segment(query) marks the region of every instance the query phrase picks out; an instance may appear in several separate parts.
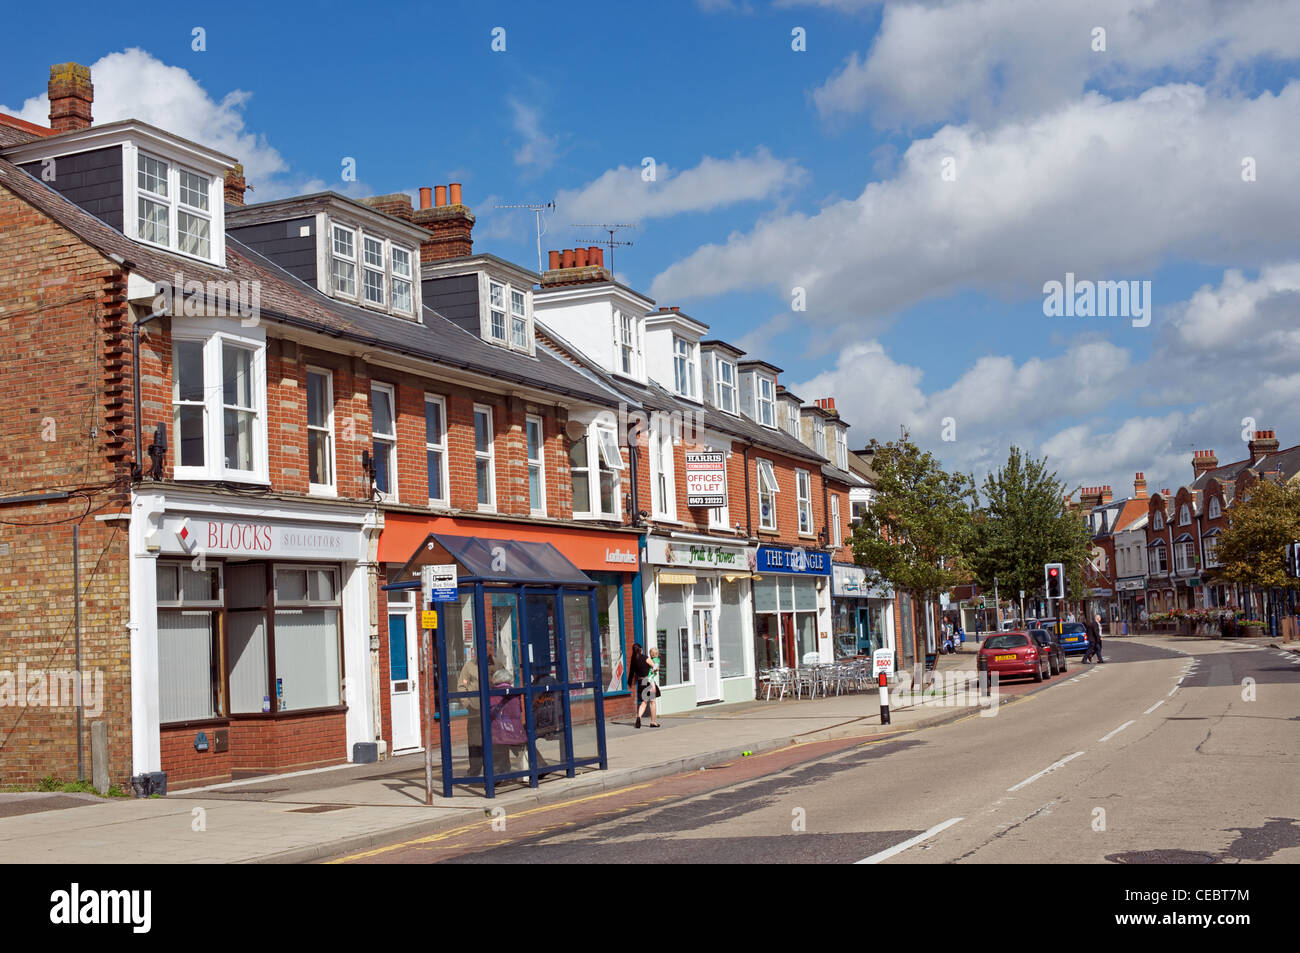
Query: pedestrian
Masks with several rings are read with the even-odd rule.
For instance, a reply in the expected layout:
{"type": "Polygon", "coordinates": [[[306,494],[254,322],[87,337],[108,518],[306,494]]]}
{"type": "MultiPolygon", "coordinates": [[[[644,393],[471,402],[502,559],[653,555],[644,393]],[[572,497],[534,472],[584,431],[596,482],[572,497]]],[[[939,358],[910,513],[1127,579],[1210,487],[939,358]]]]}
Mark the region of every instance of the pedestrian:
{"type": "Polygon", "coordinates": [[[966,636],[963,627],[959,624],[957,627],[957,633],[960,645],[964,647],[964,644],[966,640],[966,636]]]}
{"type": "Polygon", "coordinates": [[[648,703],[650,712],[650,727],[661,727],[657,720],[657,699],[660,694],[660,668],[659,651],[656,646],[651,646],[649,653],[649,660],[650,671],[647,679],[643,705],[648,703]]]}
{"type": "Polygon", "coordinates": [[[1098,663],[1105,663],[1102,657],[1101,618],[1100,614],[1096,614],[1087,625],[1088,641],[1088,649],[1084,657],[1083,662],[1089,662],[1094,654],[1098,663]]]}
{"type": "MultiPolygon", "coordinates": [[[[649,699],[649,679],[651,672],[651,664],[640,643],[633,645],[632,654],[629,662],[628,671],[630,683],[635,686],[637,705],[635,727],[639,729],[641,725],[641,718],[649,699]]],[[[656,716],[652,712],[652,718],[656,716]]]]}

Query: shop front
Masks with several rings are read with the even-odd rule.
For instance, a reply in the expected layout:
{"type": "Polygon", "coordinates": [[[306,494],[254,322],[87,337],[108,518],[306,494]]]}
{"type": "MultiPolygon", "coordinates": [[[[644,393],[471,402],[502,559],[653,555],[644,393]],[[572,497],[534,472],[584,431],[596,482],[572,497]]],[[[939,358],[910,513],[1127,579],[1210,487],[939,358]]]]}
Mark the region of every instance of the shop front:
{"type": "Polygon", "coordinates": [[[230,494],[173,492],[137,495],[133,499],[131,532],[133,763],[136,777],[161,772],[172,788],[341,762],[353,757],[355,744],[372,745],[376,739],[372,702],[369,624],[369,549],[379,527],[374,509],[340,503],[319,507],[285,501],[248,501],[230,494]]]}
{"type": "Polygon", "coordinates": [[[1116,580],[1115,589],[1118,602],[1119,618],[1120,622],[1127,626],[1129,632],[1135,631],[1141,614],[1145,605],[1145,576],[1134,576],[1132,577],[1122,577],[1116,580]]]}
{"type": "MultiPolygon", "coordinates": [[[[550,543],[594,584],[601,669],[605,683],[602,698],[605,716],[631,715],[634,705],[627,683],[627,659],[634,641],[643,640],[639,563],[640,532],[633,530],[604,529],[461,517],[442,517],[388,510],[379,540],[378,559],[389,583],[401,581],[400,571],[430,534],[508,541],[550,543]]],[[[419,674],[420,607],[413,589],[390,589],[381,592],[379,607],[381,642],[380,648],[381,698],[384,736],[396,754],[417,750],[423,745],[419,674]]],[[[454,720],[464,713],[451,712],[454,720]]]]}
{"type": "Polygon", "coordinates": [[[659,648],[661,691],[659,710],[663,713],[689,711],[700,705],[754,700],[754,664],[747,651],[751,638],[751,583],[755,547],[720,542],[710,537],[687,534],[649,535],[646,540],[645,602],[648,632],[653,635],[647,649],[652,646],[659,648]]]}
{"type": "Polygon", "coordinates": [[[831,599],[835,657],[868,656],[875,650],[881,648],[893,648],[893,591],[887,587],[872,584],[864,567],[851,564],[833,563],[831,579],[831,599]]]}
{"type": "Polygon", "coordinates": [[[754,648],[756,669],[761,672],[774,668],[793,668],[835,658],[831,635],[831,556],[823,551],[759,545],[756,556],[756,575],[752,582],[754,598],[754,648]]]}

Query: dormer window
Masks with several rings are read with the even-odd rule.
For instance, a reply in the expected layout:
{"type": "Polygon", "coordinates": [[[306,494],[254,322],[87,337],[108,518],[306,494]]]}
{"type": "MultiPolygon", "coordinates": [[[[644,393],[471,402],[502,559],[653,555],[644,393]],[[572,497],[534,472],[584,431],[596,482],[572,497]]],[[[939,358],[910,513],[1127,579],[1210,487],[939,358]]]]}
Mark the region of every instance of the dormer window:
{"type": "Polygon", "coordinates": [[[824,422],[819,418],[814,418],[814,450],[820,455],[826,457],[826,450],[825,427],[824,422]]]}
{"type": "Polygon", "coordinates": [[[720,409],[729,413],[736,413],[738,401],[737,394],[735,365],[719,358],[716,363],[716,403],[720,409]]]}
{"type": "Polygon", "coordinates": [[[367,303],[382,307],[386,304],[383,241],[370,236],[364,236],[364,252],[363,285],[364,298],[367,303]]]}
{"type": "Polygon", "coordinates": [[[637,377],[639,373],[640,340],[638,319],[634,314],[618,311],[616,333],[616,371],[630,377],[637,377]]]}
{"type": "Polygon", "coordinates": [[[332,227],[332,257],[331,270],[335,292],[343,295],[356,296],[356,261],[355,234],[353,230],[337,224],[332,227]]]}
{"type": "Polygon", "coordinates": [[[521,349],[527,347],[527,324],[525,295],[519,291],[512,290],[510,294],[511,300],[511,337],[512,345],[521,349]]]}
{"type": "Polygon", "coordinates": [[[480,281],[485,281],[487,306],[483,318],[483,337],[490,342],[516,350],[527,352],[531,350],[531,320],[528,294],[526,290],[485,275],[480,281]]]}
{"type": "Polygon", "coordinates": [[[842,470],[848,470],[847,436],[843,427],[835,427],[835,458],[836,466],[842,470]]]}
{"type": "Polygon", "coordinates": [[[787,404],[787,429],[792,436],[799,437],[799,431],[800,409],[795,403],[791,402],[787,404]]]}
{"type": "Polygon", "coordinates": [[[757,418],[759,423],[768,427],[776,427],[775,416],[775,384],[772,379],[759,376],[758,381],[757,408],[757,418]]]}
{"type": "Polygon", "coordinates": [[[696,395],[695,382],[696,371],[695,344],[682,337],[674,335],[674,363],[675,385],[677,393],[681,396],[694,399],[696,395]]]}
{"type": "Polygon", "coordinates": [[[211,201],[212,179],[143,152],[137,152],[137,204],[136,237],[141,241],[178,251],[184,254],[208,260],[212,259],[212,222],[211,201]]]}
{"type": "Polygon", "coordinates": [[[408,313],[413,310],[412,293],[412,255],[410,250],[393,245],[391,254],[392,272],[392,298],[394,309],[408,313]]]}
{"type": "Polygon", "coordinates": [[[412,316],[415,310],[413,276],[414,272],[414,253],[411,248],[400,245],[380,235],[369,233],[362,227],[332,221],[329,228],[330,282],[334,296],[352,299],[358,304],[387,312],[412,316]]]}

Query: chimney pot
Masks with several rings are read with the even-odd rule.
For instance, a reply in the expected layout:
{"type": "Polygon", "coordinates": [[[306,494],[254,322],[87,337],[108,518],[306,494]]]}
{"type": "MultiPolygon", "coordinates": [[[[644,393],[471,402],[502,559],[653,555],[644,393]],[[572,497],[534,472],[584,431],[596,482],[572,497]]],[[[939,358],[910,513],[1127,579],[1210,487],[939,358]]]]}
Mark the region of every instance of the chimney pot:
{"type": "Polygon", "coordinates": [[[559,250],[551,250],[549,253],[549,268],[552,270],[556,270],[560,268],[561,256],[559,250]]]}
{"type": "Polygon", "coordinates": [[[575,267],[575,253],[573,249],[564,249],[562,252],[562,267],[567,269],[575,267]]]}
{"type": "Polygon", "coordinates": [[[434,186],[434,203],[435,207],[443,207],[447,205],[447,188],[443,185],[434,186]]]}
{"type": "Polygon", "coordinates": [[[93,87],[89,67],[72,62],[51,65],[48,86],[50,128],[56,133],[90,128],[92,124],[93,87]]]}
{"type": "Polygon", "coordinates": [[[462,192],[460,183],[449,183],[449,204],[454,205],[458,205],[462,204],[462,192]]]}
{"type": "Polygon", "coordinates": [[[588,263],[588,252],[586,248],[577,248],[575,251],[575,255],[576,267],[586,267],[588,263]]]}
{"type": "Polygon", "coordinates": [[[594,256],[594,260],[597,265],[603,268],[604,267],[603,256],[603,248],[594,245],[591,250],[594,256]]]}
{"type": "Polygon", "coordinates": [[[431,189],[428,187],[421,187],[419,190],[419,206],[422,211],[431,207],[431,189]]]}
{"type": "Polygon", "coordinates": [[[679,312],[680,309],[679,306],[671,306],[671,311],[675,312],[679,312]]]}

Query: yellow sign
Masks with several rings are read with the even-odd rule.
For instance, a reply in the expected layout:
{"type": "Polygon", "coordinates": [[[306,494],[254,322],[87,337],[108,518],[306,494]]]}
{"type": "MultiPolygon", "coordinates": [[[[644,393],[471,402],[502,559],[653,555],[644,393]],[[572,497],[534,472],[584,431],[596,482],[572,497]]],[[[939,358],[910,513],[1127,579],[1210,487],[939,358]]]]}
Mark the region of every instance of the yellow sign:
{"type": "Polygon", "coordinates": [[[425,629],[437,629],[437,610],[423,610],[421,613],[421,627],[425,629]]]}

